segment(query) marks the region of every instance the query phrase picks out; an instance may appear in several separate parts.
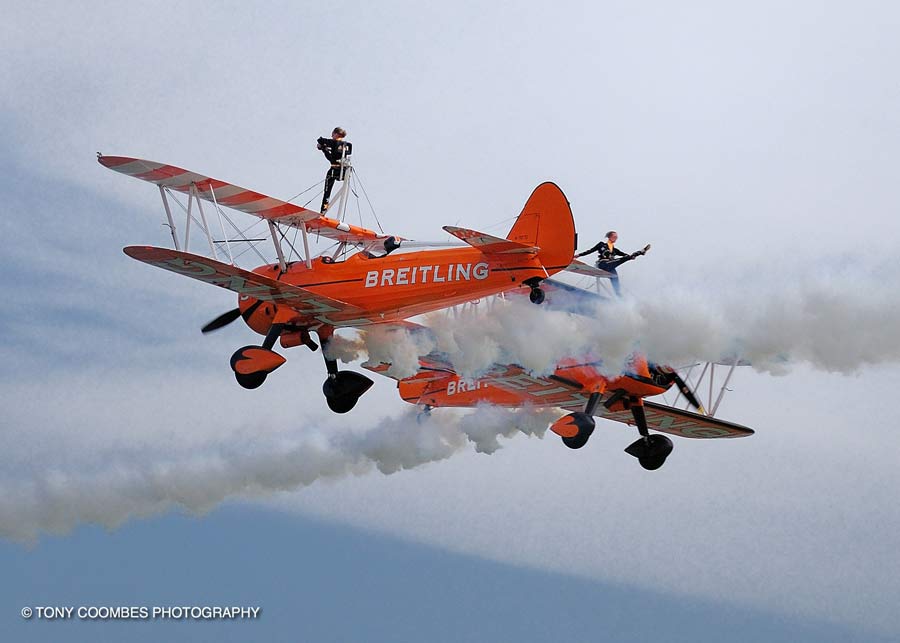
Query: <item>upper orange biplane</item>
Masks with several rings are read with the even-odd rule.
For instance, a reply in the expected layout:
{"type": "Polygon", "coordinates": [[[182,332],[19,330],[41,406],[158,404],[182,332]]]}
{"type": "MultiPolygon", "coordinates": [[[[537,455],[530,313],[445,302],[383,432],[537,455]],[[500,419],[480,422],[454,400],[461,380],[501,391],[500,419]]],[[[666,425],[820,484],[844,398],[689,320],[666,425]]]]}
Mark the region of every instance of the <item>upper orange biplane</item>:
{"type": "MultiPolygon", "coordinates": [[[[131,245],[123,251],[134,259],[238,293],[238,306],[204,326],[204,333],[242,317],[253,330],[266,337],[260,345],[245,346],[234,352],[230,363],[239,384],[248,389],[260,386],[269,374],[286,361],[272,349],[277,341],[284,349],[302,344],[314,350],[318,347],[309,334],[314,331],[325,348],[335,329],[391,322],[527,285],[532,303],[540,304],[544,299],[541,280],[563,270],[602,276],[607,274],[573,259],[576,243],[575,227],[569,204],[560,188],[548,182],[536,187],[505,239],[462,228],[444,226],[444,230],[465,242],[468,246],[400,252],[394,250],[414,243],[343,222],[348,182],[341,189],[344,206],[337,220],[317,212],[173,166],[144,160],[98,154],[98,161],[108,168],[158,185],[175,249],[131,245]],[[226,233],[221,205],[258,217],[267,223],[278,260],[247,271],[236,266],[226,233]],[[168,199],[174,190],[188,195],[182,246],[168,199]],[[295,228],[302,233],[304,257],[297,261],[287,261],[282,243],[291,245],[282,228],[295,228]],[[308,237],[323,237],[339,243],[332,256],[311,257],[308,237]],[[208,243],[212,258],[188,252],[192,222],[208,243]],[[202,201],[214,203],[223,238],[216,243],[202,201]],[[228,262],[218,260],[223,246],[228,262]],[[340,261],[348,249],[357,251],[340,261]]],[[[329,407],[340,414],[349,411],[373,382],[363,374],[339,370],[336,361],[325,355],[328,376],[322,387],[329,407]]],[[[263,241],[249,238],[225,216],[234,231],[248,243],[263,241]]]]}

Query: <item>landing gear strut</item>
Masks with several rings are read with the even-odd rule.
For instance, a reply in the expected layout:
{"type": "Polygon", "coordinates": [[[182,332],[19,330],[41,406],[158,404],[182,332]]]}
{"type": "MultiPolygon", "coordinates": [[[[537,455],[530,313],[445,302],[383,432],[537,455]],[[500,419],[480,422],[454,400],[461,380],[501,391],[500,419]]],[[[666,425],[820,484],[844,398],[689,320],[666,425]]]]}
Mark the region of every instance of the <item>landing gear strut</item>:
{"type": "Polygon", "coordinates": [[[647,423],[642,400],[632,397],[630,406],[635,422],[642,437],[627,447],[624,452],[637,458],[641,466],[647,470],[656,470],[662,466],[673,449],[673,443],[667,436],[659,434],[650,435],[647,427],[647,423]]]}
{"type": "Polygon", "coordinates": [[[322,389],[329,407],[333,412],[341,414],[349,412],[354,407],[358,400],[374,383],[371,379],[359,373],[351,371],[339,371],[337,361],[327,357],[327,346],[332,334],[321,331],[319,333],[328,376],[323,385],[322,389]]]}

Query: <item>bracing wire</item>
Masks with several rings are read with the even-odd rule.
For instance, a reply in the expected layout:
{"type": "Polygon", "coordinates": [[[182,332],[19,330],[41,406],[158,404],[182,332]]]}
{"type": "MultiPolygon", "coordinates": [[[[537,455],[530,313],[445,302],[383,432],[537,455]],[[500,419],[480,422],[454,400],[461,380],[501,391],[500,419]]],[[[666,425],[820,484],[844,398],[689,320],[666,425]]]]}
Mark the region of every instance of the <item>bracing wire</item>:
{"type": "MultiPolygon", "coordinates": [[[[359,223],[360,227],[364,227],[362,219],[362,216],[360,204],[360,200],[357,192],[354,189],[353,193],[356,198],[356,205],[359,223]]],[[[352,179],[356,180],[355,175],[352,179]]]]}
{"type": "MultiPolygon", "coordinates": [[[[288,262],[292,261],[295,250],[294,244],[296,241],[297,236],[299,232],[299,228],[295,228],[293,237],[292,241],[288,241],[291,251],[289,255],[288,262]]],[[[283,232],[281,237],[285,240],[287,240],[283,232]]],[[[296,252],[297,256],[300,257],[299,252],[296,252]]]]}
{"type": "Polygon", "coordinates": [[[369,206],[372,212],[378,226],[380,232],[384,235],[384,231],[380,223],[380,221],[374,208],[370,200],[357,170],[354,168],[353,174],[355,175],[369,206]]]}
{"type": "Polygon", "coordinates": [[[281,239],[288,243],[290,248],[290,252],[288,258],[286,259],[286,263],[290,263],[295,252],[299,258],[301,253],[295,249],[294,244],[297,235],[299,231],[296,227],[294,233],[293,241],[287,239],[287,235],[281,230],[281,227],[276,224],[275,228],[277,232],[281,239]]]}
{"type": "Polygon", "coordinates": [[[295,199],[316,187],[324,183],[326,179],[324,179],[305,189],[287,200],[288,203],[292,202],[295,199]]]}
{"type": "Polygon", "coordinates": [[[306,208],[308,205],[318,198],[319,195],[324,193],[324,189],[322,192],[318,192],[310,199],[305,203],[304,203],[302,207],[306,208]]]}

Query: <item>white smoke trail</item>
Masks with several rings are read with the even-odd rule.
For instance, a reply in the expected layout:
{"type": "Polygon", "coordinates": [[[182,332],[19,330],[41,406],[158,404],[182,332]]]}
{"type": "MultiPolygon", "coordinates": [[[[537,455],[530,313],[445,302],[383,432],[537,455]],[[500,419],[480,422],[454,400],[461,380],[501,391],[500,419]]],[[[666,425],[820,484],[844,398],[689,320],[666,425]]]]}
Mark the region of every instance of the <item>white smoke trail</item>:
{"type": "Polygon", "coordinates": [[[499,436],[508,438],[518,433],[542,437],[547,426],[559,413],[489,409],[478,409],[462,416],[451,410],[435,413],[420,425],[413,409],[399,417],[384,418],[368,431],[350,433],[308,429],[300,437],[272,436],[267,442],[255,434],[245,440],[212,443],[182,456],[150,452],[145,448],[136,451],[95,454],[102,459],[92,463],[76,462],[31,473],[28,477],[7,472],[2,485],[4,492],[0,497],[0,536],[17,541],[34,541],[42,533],[66,533],[79,524],[98,524],[113,529],[132,517],[152,516],[178,506],[193,512],[205,512],[227,498],[252,497],[301,488],[321,479],[367,474],[375,468],[386,475],[451,457],[471,442],[480,453],[492,453],[500,447],[499,436]]]}
{"type": "MultiPolygon", "coordinates": [[[[602,357],[608,374],[619,373],[633,351],[640,351],[652,361],[677,366],[702,361],[729,361],[738,356],[750,362],[758,370],[783,375],[795,364],[806,363],[817,369],[848,374],[870,365],[900,362],[900,279],[894,270],[857,270],[837,274],[816,273],[787,280],[756,274],[752,279],[734,282],[730,287],[704,290],[669,286],[641,299],[631,298],[579,301],[579,314],[531,304],[521,297],[473,308],[454,315],[439,313],[429,316],[425,322],[434,335],[434,344],[460,375],[469,378],[481,377],[494,363],[516,363],[539,375],[549,374],[562,359],[590,355],[602,357]]],[[[390,338],[367,332],[364,346],[372,361],[401,361],[403,372],[410,372],[412,347],[430,348],[431,344],[415,338],[397,344],[397,332],[390,338]]]]}
{"type": "MultiPolygon", "coordinates": [[[[823,370],[851,373],[872,364],[900,362],[900,280],[891,269],[878,275],[815,275],[787,283],[758,279],[737,289],[700,292],[684,288],[651,297],[602,301],[580,316],[516,300],[458,315],[430,317],[431,335],[386,328],[332,344],[335,357],[352,358],[365,351],[371,361],[393,361],[397,377],[414,373],[417,357],[435,348],[445,351],[463,376],[477,376],[493,363],[516,362],[538,373],[548,373],[560,359],[590,351],[600,353],[612,371],[636,348],[656,362],[675,363],[719,359],[739,353],[761,370],[780,372],[801,361],[823,370]]],[[[426,425],[418,426],[413,412],[379,421],[369,431],[344,433],[309,430],[301,435],[258,437],[193,445],[189,454],[175,456],[148,448],[82,455],[99,459],[86,464],[73,455],[55,466],[23,472],[10,465],[0,478],[4,492],[0,497],[0,536],[18,540],[33,540],[42,532],[61,533],[85,522],[113,527],[134,516],[152,515],[178,506],[201,512],[230,497],[247,497],[303,487],[319,479],[363,474],[375,469],[387,474],[450,457],[471,442],[478,452],[492,453],[501,445],[499,438],[521,433],[540,436],[558,412],[532,413],[483,408],[461,417],[451,410],[437,411],[426,425]]]]}

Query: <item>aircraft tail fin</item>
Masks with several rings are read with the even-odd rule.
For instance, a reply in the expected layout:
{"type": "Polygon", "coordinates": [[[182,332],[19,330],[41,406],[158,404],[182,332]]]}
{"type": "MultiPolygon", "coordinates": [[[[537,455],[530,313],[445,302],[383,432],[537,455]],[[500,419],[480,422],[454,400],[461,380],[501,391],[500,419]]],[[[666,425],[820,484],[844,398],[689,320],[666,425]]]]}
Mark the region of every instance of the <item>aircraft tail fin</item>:
{"type": "Polygon", "coordinates": [[[552,182],[545,182],[538,186],[531,195],[507,236],[507,240],[523,245],[537,247],[539,260],[550,275],[565,269],[572,263],[577,243],[573,216],[568,201],[560,188],[552,182]]]}

